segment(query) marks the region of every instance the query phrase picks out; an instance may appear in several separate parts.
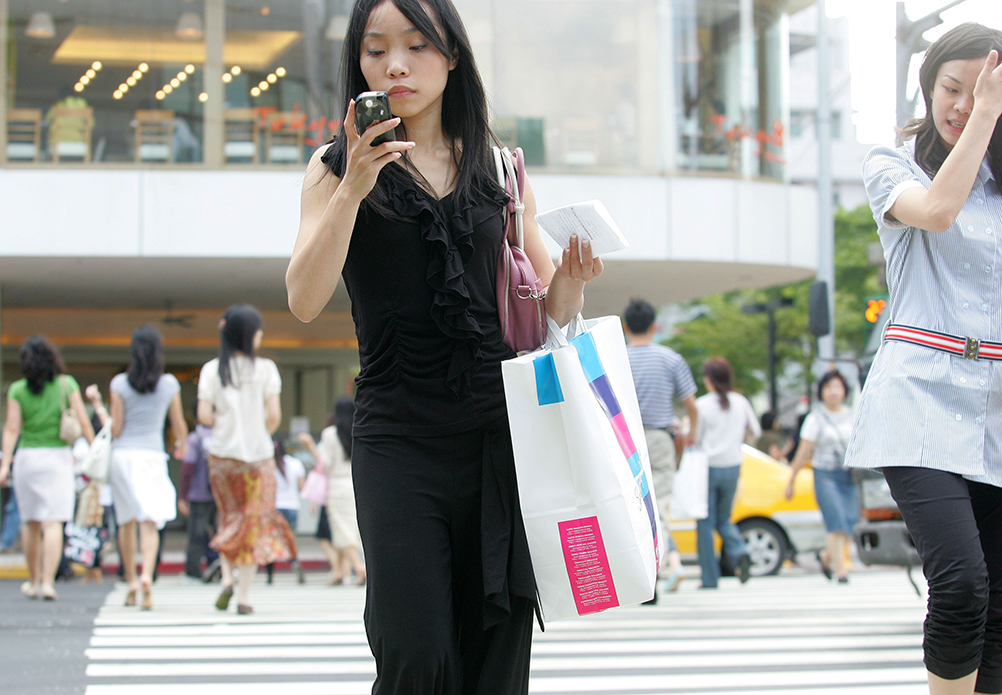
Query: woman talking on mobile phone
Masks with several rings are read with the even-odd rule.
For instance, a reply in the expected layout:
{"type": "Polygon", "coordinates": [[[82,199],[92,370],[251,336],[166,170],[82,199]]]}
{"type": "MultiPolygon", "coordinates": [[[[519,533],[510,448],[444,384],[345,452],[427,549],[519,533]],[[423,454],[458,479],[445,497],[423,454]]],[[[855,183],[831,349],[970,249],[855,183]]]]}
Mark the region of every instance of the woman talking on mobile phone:
{"type": "MultiPolygon", "coordinates": [[[[347,111],[341,133],[313,156],[304,181],[300,230],[286,277],[291,310],[308,322],[324,309],[341,275],[351,299],[360,353],[352,459],[358,521],[368,570],[365,618],[368,639],[378,667],[373,694],[527,693],[535,585],[520,515],[500,364],[514,354],[503,344],[495,295],[495,272],[504,234],[502,209],[508,198],[496,182],[485,95],[464,26],[450,0],[358,0],[352,7],[341,65],[347,111]],[[394,118],[356,133],[354,96],[366,91],[387,91],[394,118]],[[374,137],[395,128],[398,140],[371,146],[374,137]]],[[[603,272],[588,243],[571,242],[555,270],[534,223],[535,200],[528,182],[525,189],[525,248],[538,275],[548,288],[547,313],[563,325],[582,308],[584,283],[603,272]]]]}
{"type": "Polygon", "coordinates": [[[1002,33],[971,22],[952,29],[928,48],[919,75],[927,113],[902,131],[908,142],[900,148],[875,147],[863,162],[864,179],[887,262],[890,319],[862,395],[846,457],[849,467],[881,468],[916,545],[929,586],[928,614],[925,624],[924,652],[931,695],[1002,694],[1002,372],[1002,299],[1000,295],[1002,238],[1002,75],[1002,33]]]}

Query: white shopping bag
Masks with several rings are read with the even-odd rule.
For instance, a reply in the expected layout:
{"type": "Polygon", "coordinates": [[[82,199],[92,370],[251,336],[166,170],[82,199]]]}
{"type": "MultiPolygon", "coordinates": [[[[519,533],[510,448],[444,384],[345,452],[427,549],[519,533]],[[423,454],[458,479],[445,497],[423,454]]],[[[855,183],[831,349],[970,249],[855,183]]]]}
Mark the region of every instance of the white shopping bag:
{"type": "Polygon", "coordinates": [[[698,446],[685,449],[673,481],[670,506],[672,520],[705,519],[708,515],[708,457],[698,446]]]}
{"type": "Polygon", "coordinates": [[[564,619],[651,600],[664,547],[643,428],[619,317],[606,317],[584,322],[579,316],[569,327],[567,337],[551,320],[546,344],[539,350],[502,363],[502,368],[522,513],[544,619],[564,619]]]}

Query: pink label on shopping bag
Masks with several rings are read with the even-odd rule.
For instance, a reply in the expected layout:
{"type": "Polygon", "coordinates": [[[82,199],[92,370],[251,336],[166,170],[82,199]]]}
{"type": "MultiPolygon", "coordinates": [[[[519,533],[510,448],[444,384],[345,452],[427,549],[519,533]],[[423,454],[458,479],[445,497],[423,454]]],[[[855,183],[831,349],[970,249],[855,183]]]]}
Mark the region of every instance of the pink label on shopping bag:
{"type": "Polygon", "coordinates": [[[558,527],[566,567],[579,616],[602,611],[619,605],[611,570],[597,517],[592,517],[559,522],[558,527]]]}

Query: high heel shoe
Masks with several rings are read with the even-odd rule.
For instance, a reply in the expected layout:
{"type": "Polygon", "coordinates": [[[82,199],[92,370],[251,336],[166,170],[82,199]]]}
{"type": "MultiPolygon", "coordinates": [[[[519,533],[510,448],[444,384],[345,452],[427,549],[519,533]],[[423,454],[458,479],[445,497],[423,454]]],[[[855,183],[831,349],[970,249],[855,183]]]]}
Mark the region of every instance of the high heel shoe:
{"type": "Polygon", "coordinates": [[[820,569],[824,576],[829,580],[833,579],[833,574],[832,570],[828,567],[823,558],[819,550],[816,554],[816,558],[820,565],[820,569]]]}

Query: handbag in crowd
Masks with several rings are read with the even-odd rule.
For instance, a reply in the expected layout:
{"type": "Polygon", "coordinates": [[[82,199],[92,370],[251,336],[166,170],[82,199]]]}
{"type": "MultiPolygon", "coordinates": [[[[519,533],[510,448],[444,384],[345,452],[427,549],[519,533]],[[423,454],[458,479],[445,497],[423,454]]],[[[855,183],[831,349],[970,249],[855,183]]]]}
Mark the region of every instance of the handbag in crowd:
{"type": "Polygon", "coordinates": [[[556,324],[551,322],[543,349],[501,363],[516,469],[520,505],[543,617],[547,620],[566,619],[652,599],[664,546],[642,421],[619,316],[583,321],[578,317],[570,326],[566,337],[556,324]]]}
{"type": "Polygon", "coordinates": [[[318,459],[316,465],[307,475],[300,493],[300,498],[309,502],[321,506],[327,504],[328,486],[328,478],[325,472],[322,459],[318,459]]]}
{"type": "Polygon", "coordinates": [[[111,421],[109,417],[94,439],[87,454],[81,463],[79,473],[92,481],[107,481],[109,473],[112,444],[111,421]]]}
{"type": "Polygon", "coordinates": [[[539,348],[546,339],[547,329],[545,306],[545,289],[524,249],[523,217],[524,207],[522,200],[525,182],[524,157],[520,147],[513,154],[506,148],[493,147],[493,151],[499,185],[509,194],[509,203],[505,210],[505,234],[497,266],[496,291],[503,342],[517,354],[523,354],[539,348]]]}
{"type": "MultiPolygon", "coordinates": [[[[100,500],[102,489],[106,483],[99,480],[91,480],[81,493],[77,501],[74,522],[79,527],[86,528],[99,526],[103,523],[104,509],[100,500]]],[[[70,558],[89,566],[90,563],[74,558],[70,558]]]]}
{"type": "Polygon", "coordinates": [[[56,377],[59,381],[60,395],[60,408],[61,412],[60,421],[59,438],[64,442],[70,445],[74,444],[83,434],[83,429],[77,416],[70,403],[70,399],[69,386],[67,382],[67,376],[60,375],[56,377]]]}

